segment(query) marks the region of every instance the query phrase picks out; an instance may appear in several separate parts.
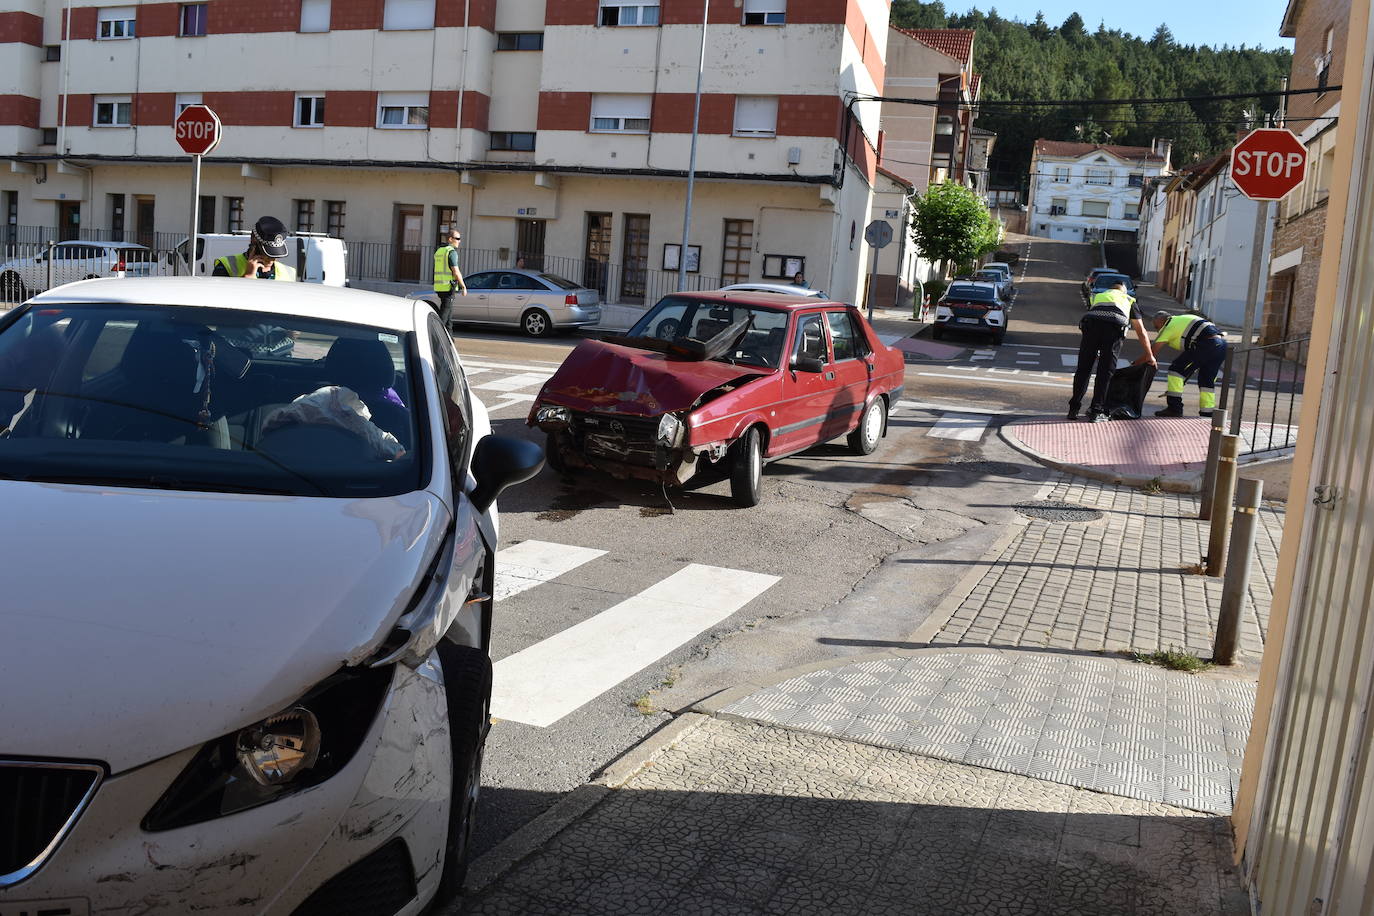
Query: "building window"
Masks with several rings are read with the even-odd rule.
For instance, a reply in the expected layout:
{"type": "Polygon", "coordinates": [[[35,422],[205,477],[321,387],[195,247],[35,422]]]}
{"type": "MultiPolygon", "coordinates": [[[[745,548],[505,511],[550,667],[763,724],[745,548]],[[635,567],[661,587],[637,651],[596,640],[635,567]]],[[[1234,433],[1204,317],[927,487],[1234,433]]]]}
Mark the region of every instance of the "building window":
{"type": "Polygon", "coordinates": [[[436,214],[436,247],[442,247],[448,244],[448,230],[458,228],[457,217],[458,208],[450,206],[438,206],[435,208],[436,214]]]}
{"type": "Polygon", "coordinates": [[[317,32],[328,32],[330,28],[331,0],[301,0],[300,32],[308,33],[317,32]]]}
{"type": "Polygon", "coordinates": [[[786,0],[745,0],[743,25],[783,25],[786,20],[786,0]]]}
{"type": "Polygon", "coordinates": [[[210,233],[214,231],[215,219],[215,210],[216,200],[214,196],[200,196],[199,201],[198,233],[210,233]]]}
{"type": "Polygon", "coordinates": [[[242,231],[244,226],[244,199],[240,197],[226,197],[226,231],[231,232],[242,231]]]}
{"type": "Polygon", "coordinates": [[[428,127],[429,110],[428,105],[428,94],[424,92],[382,92],[379,96],[377,127],[389,129],[424,129],[428,127]]]}
{"type": "Polygon", "coordinates": [[[101,8],[98,14],[98,39],[130,39],[135,37],[135,7],[101,8]]]}
{"type": "Polygon", "coordinates": [[[1086,217],[1107,217],[1109,213],[1110,202],[1106,201],[1100,201],[1088,200],[1082,202],[1082,215],[1086,217]]]}
{"type": "Polygon", "coordinates": [[[1333,27],[1328,27],[1324,33],[1324,52],[1316,58],[1315,64],[1316,72],[1317,88],[1324,91],[1328,85],[1330,69],[1334,45],[1334,34],[1333,27]]]}
{"type": "Polygon", "coordinates": [[[1064,165],[1059,167],[1055,167],[1053,175],[1053,181],[1057,183],[1067,183],[1070,178],[1070,169],[1064,165]]]}
{"type": "Polygon", "coordinates": [[[496,51],[539,51],[543,49],[543,32],[506,32],[497,34],[496,51]]]}
{"type": "Polygon", "coordinates": [[[1127,220],[1139,220],[1139,205],[1134,203],[1129,203],[1125,205],[1123,218],[1127,220]]]}
{"type": "Polygon", "coordinates": [[[131,125],[131,100],[129,96],[113,97],[104,97],[96,96],[94,103],[94,127],[126,127],[131,125]]]}
{"type": "Polygon", "coordinates": [[[1143,173],[1130,173],[1128,177],[1128,186],[1134,188],[1139,188],[1143,187],[1144,179],[1143,173]]]}
{"type": "Polygon", "coordinates": [[[342,238],[345,226],[345,201],[326,201],[326,211],[327,217],[326,232],[333,237],[342,238]]]}
{"type": "Polygon", "coordinates": [[[434,28],[435,4],[434,0],[385,0],[384,9],[383,30],[420,30],[434,28]]]}
{"type": "Polygon", "coordinates": [[[490,149],[504,151],[533,151],[535,147],[535,140],[536,134],[532,132],[505,132],[495,131],[490,134],[490,149]]]}
{"type": "Polygon", "coordinates": [[[653,26],[659,24],[659,3],[654,0],[647,2],[640,0],[601,0],[599,24],[603,26],[653,26]]]}
{"type": "Polygon", "coordinates": [[[1088,169],[1086,176],[1086,184],[1093,185],[1111,185],[1111,174],[1109,170],[1101,169],[1088,169]]]}
{"type": "Polygon", "coordinates": [[[47,45],[45,48],[45,61],[50,62],[56,62],[61,60],[61,45],[47,45]]]}
{"type": "Polygon", "coordinates": [[[1066,215],[1067,211],[1067,198],[1058,197],[1052,198],[1049,212],[1051,216],[1059,216],[1066,215]]]}
{"type": "Polygon", "coordinates": [[[201,93],[180,93],[176,95],[175,103],[177,115],[181,113],[189,106],[203,104],[201,93]]]}
{"type": "Polygon", "coordinates": [[[180,17],[180,35],[184,37],[191,36],[202,36],[206,35],[207,4],[202,3],[198,4],[185,4],[181,6],[180,17]]]}
{"type": "Polygon", "coordinates": [[[315,200],[295,200],[295,232],[300,233],[314,232],[315,208],[315,200]]]}
{"type": "Polygon", "coordinates": [[[733,131],[736,136],[757,137],[774,137],[776,132],[777,108],[777,97],[765,97],[737,96],[735,103],[734,126],[733,131]]]}
{"type": "Polygon", "coordinates": [[[57,128],[42,128],[41,133],[41,145],[48,146],[54,146],[57,144],[58,136],[57,128]]]}
{"type": "Polygon", "coordinates": [[[648,133],[650,128],[651,99],[650,95],[592,95],[590,132],[648,133]]]}
{"type": "Polygon", "coordinates": [[[321,93],[312,93],[296,95],[296,114],[294,127],[311,128],[324,127],[325,96],[321,93]]]}

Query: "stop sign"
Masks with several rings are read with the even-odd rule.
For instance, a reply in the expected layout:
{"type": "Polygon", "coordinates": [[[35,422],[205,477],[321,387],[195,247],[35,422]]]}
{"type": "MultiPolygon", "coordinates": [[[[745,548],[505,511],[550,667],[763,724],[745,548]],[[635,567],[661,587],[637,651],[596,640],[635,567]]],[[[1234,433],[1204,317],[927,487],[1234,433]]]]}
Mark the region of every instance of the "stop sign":
{"type": "Polygon", "coordinates": [[[174,136],[183,150],[192,155],[202,155],[210,152],[219,144],[222,134],[221,124],[217,115],[210,109],[203,105],[197,104],[188,106],[174,120],[174,136]]]}
{"type": "Polygon", "coordinates": [[[1257,200],[1279,200],[1303,182],[1307,166],[1307,152],[1304,146],[1290,130],[1278,128],[1260,128],[1253,131],[1236,144],[1231,154],[1231,177],[1238,189],[1249,198],[1257,200]]]}

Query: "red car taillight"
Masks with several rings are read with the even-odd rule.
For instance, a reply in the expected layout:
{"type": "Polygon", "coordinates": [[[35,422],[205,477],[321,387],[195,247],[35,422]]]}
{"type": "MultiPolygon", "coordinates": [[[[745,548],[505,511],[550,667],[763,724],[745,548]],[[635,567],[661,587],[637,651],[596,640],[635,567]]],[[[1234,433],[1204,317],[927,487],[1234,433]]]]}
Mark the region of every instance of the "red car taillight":
{"type": "Polygon", "coordinates": [[[567,294],[565,297],[565,304],[568,305],[574,305],[574,306],[578,304],[578,297],[574,294],[567,294]]]}
{"type": "Polygon", "coordinates": [[[114,268],[115,272],[124,272],[126,269],[126,262],[122,257],[116,264],[114,268]]]}
{"type": "Polygon", "coordinates": [[[949,302],[948,305],[952,307],[957,307],[967,309],[978,309],[984,311],[988,311],[991,307],[984,303],[968,302],[949,302]]]}

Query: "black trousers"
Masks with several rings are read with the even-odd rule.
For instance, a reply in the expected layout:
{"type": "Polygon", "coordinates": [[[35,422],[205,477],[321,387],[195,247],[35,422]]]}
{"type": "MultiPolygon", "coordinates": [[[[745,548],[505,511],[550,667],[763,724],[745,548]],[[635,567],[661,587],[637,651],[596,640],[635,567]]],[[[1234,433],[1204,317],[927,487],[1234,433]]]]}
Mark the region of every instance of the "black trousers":
{"type": "Polygon", "coordinates": [[[445,291],[436,291],[439,303],[437,314],[445,328],[449,327],[451,322],[452,304],[452,298],[456,291],[456,287],[445,291]]]}
{"type": "Polygon", "coordinates": [[[1095,366],[1096,378],[1089,410],[1101,412],[1105,411],[1107,392],[1116,367],[1123,340],[1120,328],[1111,322],[1105,321],[1084,322],[1070,404],[1071,411],[1080,408],[1095,366]]]}

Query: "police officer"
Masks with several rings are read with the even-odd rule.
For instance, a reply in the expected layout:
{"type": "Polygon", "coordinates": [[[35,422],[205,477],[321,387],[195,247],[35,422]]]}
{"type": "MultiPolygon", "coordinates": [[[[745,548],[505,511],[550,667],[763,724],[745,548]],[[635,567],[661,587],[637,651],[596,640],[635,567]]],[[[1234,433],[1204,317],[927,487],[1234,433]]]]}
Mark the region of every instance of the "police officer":
{"type": "Polygon", "coordinates": [[[1167,311],[1158,311],[1152,317],[1153,326],[1158,333],[1152,351],[1156,356],[1165,346],[1173,346],[1183,352],[1169,366],[1166,387],[1166,407],[1156,411],[1155,416],[1176,417],[1183,415],[1183,389],[1188,378],[1195,370],[1198,376],[1200,416],[1211,416],[1216,404],[1215,379],[1225,360],[1228,346],[1223,332],[1205,318],[1188,314],[1174,315],[1167,311]]]}
{"type": "Polygon", "coordinates": [[[439,302],[438,314],[445,327],[449,326],[452,309],[452,297],[456,287],[461,289],[463,297],[467,295],[467,289],[459,267],[458,246],[462,240],[460,231],[455,227],[451,227],[447,234],[448,244],[437,249],[434,256],[434,282],[433,287],[438,296],[439,302]]]}
{"type": "Polygon", "coordinates": [[[1081,340],[1067,419],[1076,421],[1095,364],[1096,376],[1088,417],[1088,421],[1097,422],[1108,420],[1105,408],[1107,394],[1120,352],[1122,341],[1128,328],[1133,329],[1146,352],[1139,361],[1156,364],[1150,342],[1134,299],[1126,293],[1126,280],[1120,280],[1109,288],[1095,295],[1080,321],[1081,340]]]}
{"type": "Polygon", "coordinates": [[[245,253],[225,256],[215,260],[212,275],[226,277],[251,277],[289,281],[298,279],[295,269],[278,261],[288,254],[285,225],[278,219],[270,216],[263,216],[256,222],[250,236],[249,246],[245,253]]]}

